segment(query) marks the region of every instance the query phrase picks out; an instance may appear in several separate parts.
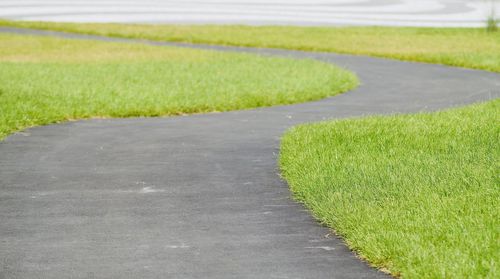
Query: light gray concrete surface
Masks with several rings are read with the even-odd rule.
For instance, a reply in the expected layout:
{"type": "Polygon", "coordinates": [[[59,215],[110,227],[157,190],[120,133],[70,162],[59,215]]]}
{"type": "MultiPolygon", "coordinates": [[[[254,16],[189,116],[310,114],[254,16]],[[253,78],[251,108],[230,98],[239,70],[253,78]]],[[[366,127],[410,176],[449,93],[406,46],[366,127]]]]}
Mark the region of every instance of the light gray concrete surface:
{"type": "MultiPolygon", "coordinates": [[[[464,69],[355,56],[278,50],[196,46],[196,47],[315,59],[340,65],[357,72],[363,84],[354,91],[320,101],[302,104],[223,113],[164,118],[139,118],[78,121],[29,129],[11,136],[0,143],[0,278],[381,278],[386,277],[362,262],[336,237],[326,228],[318,224],[303,207],[292,200],[286,184],[280,179],[277,164],[280,136],[288,128],[299,123],[374,114],[405,113],[441,109],[500,97],[500,79],[498,74],[464,69]]],[[[3,28],[1,32],[20,32],[59,36],[59,33],[25,31],[3,28]]],[[[94,36],[68,35],[73,38],[102,39],[94,36]]],[[[151,43],[157,45],[187,46],[181,44],[151,43]]],[[[103,39],[114,41],[130,41],[123,39],[103,39]]]]}
{"type": "Polygon", "coordinates": [[[60,21],[69,22],[138,22],[146,23],[237,24],[268,25],[378,25],[401,26],[442,26],[475,27],[484,26],[487,17],[491,12],[492,2],[497,0],[316,0],[310,1],[304,0],[176,0],[0,0],[0,18],[20,20],[60,21]]]}

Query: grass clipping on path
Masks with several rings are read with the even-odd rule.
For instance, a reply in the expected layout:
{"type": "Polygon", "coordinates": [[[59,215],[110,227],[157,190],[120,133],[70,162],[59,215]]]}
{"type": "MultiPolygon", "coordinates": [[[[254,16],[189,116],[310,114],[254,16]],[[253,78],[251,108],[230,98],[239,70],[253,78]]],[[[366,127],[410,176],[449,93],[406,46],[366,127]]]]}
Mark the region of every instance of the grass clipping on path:
{"type": "Polygon", "coordinates": [[[365,55],[440,64],[500,72],[500,32],[489,32],[484,28],[434,28],[370,27],[309,27],[275,26],[198,25],[161,25],[82,23],[67,23],[4,21],[0,21],[0,26],[22,27],[62,31],[118,37],[147,39],[152,40],[242,46],[278,48],[319,51],[365,55]]]}
{"type": "Polygon", "coordinates": [[[409,278],[498,278],[500,274],[500,185],[499,177],[500,129],[498,118],[500,112],[500,100],[442,112],[400,116],[376,117],[328,122],[298,126],[288,131],[282,139],[280,163],[283,174],[296,198],[306,204],[317,218],[337,231],[351,247],[376,266],[388,268],[393,274],[409,278]]]}
{"type": "Polygon", "coordinates": [[[115,117],[156,116],[234,110],[302,102],[319,99],[352,89],[357,85],[357,78],[351,73],[318,61],[263,57],[247,54],[234,54],[188,49],[158,47],[135,44],[115,43],[0,34],[0,139],[13,132],[28,127],[72,119],[96,117],[115,117]]]}

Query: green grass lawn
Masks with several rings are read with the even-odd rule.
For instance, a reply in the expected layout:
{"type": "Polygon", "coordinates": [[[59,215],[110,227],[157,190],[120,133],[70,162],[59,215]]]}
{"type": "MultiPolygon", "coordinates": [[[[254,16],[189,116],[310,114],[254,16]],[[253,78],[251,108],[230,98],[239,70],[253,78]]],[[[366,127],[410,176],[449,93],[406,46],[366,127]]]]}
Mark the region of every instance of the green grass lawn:
{"type": "Polygon", "coordinates": [[[350,89],[358,85],[355,75],[331,65],[315,61],[265,57],[247,54],[232,54],[198,50],[149,46],[138,44],[115,43],[0,34],[0,139],[13,132],[32,126],[72,119],[96,117],[120,117],[174,115],[190,113],[223,111],[302,102],[324,98],[350,89]]]}
{"type": "Polygon", "coordinates": [[[306,205],[318,219],[336,230],[355,251],[378,267],[385,267],[394,274],[409,278],[500,278],[500,185],[499,175],[500,137],[500,99],[490,102],[442,112],[342,120],[297,126],[286,133],[282,139],[280,163],[283,175],[288,182],[295,197],[306,205]]]}
{"type": "MultiPolygon", "coordinates": [[[[392,274],[412,278],[496,278],[500,276],[500,181],[499,176],[500,100],[437,113],[375,117],[302,125],[289,130],[283,138],[279,164],[296,198],[307,205],[316,217],[339,233],[353,249],[376,266],[388,269],[392,274]]],[[[0,138],[21,128],[75,118],[100,117],[150,116],[230,110],[307,101],[339,93],[354,87],[358,82],[353,75],[328,65],[312,61],[296,61],[239,54],[227,54],[205,51],[123,44],[0,35],[0,61],[0,138]]],[[[465,67],[500,72],[500,34],[478,29],[456,29],[357,27],[340,28],[314,27],[189,26],[49,23],[0,21],[0,26],[26,27],[119,37],[182,42],[281,48],[368,55],[465,67]]]]}
{"type": "Polygon", "coordinates": [[[500,72],[500,32],[488,32],[484,29],[462,28],[418,28],[364,27],[321,27],[257,26],[205,25],[164,25],[108,24],[54,23],[40,22],[0,21],[0,26],[24,27],[72,32],[129,38],[137,38],[161,41],[168,41],[225,45],[278,48],[333,52],[374,56],[441,64],[500,72]]]}

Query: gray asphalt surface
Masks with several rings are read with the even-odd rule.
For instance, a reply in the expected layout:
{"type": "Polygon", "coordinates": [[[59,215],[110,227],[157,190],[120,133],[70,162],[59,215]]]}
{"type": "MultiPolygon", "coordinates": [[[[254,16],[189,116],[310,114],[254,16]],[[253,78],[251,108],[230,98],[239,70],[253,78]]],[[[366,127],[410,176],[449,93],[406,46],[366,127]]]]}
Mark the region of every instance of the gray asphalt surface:
{"type": "MultiPolygon", "coordinates": [[[[34,128],[12,135],[0,143],[0,278],[382,278],[386,276],[357,259],[349,249],[326,228],[318,224],[303,207],[292,200],[286,184],[280,179],[277,164],[280,136],[288,128],[299,123],[374,114],[403,113],[436,110],[500,97],[500,77],[493,73],[441,66],[344,55],[278,50],[195,46],[226,50],[315,59],[340,65],[358,73],[363,84],[357,90],[317,102],[234,112],[177,117],[88,120],[34,128]]],[[[59,33],[2,28],[1,32],[18,32],[65,36],[59,33]]],[[[73,38],[103,39],[91,36],[66,35],[73,38]]],[[[165,43],[152,43],[158,45],[184,45],[165,43]]],[[[119,39],[103,40],[130,41],[119,39]]]]}

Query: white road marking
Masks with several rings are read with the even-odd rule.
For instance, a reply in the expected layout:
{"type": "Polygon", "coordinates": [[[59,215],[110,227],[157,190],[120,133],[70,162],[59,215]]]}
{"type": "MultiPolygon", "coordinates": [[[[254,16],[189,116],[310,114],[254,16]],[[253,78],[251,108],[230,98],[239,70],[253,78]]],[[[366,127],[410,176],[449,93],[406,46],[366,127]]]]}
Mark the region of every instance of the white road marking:
{"type": "Polygon", "coordinates": [[[331,251],[336,249],[334,247],[326,246],[317,246],[315,247],[304,247],[307,249],[321,249],[327,251],[331,251]]]}
{"type": "Polygon", "coordinates": [[[165,248],[174,249],[187,249],[191,247],[187,245],[186,246],[183,242],[181,245],[169,245],[165,246],[165,248]]]}
{"type": "Polygon", "coordinates": [[[155,187],[149,186],[147,187],[145,187],[140,190],[139,193],[143,194],[154,193],[160,192],[164,192],[166,190],[158,189],[153,188],[155,187]]]}

